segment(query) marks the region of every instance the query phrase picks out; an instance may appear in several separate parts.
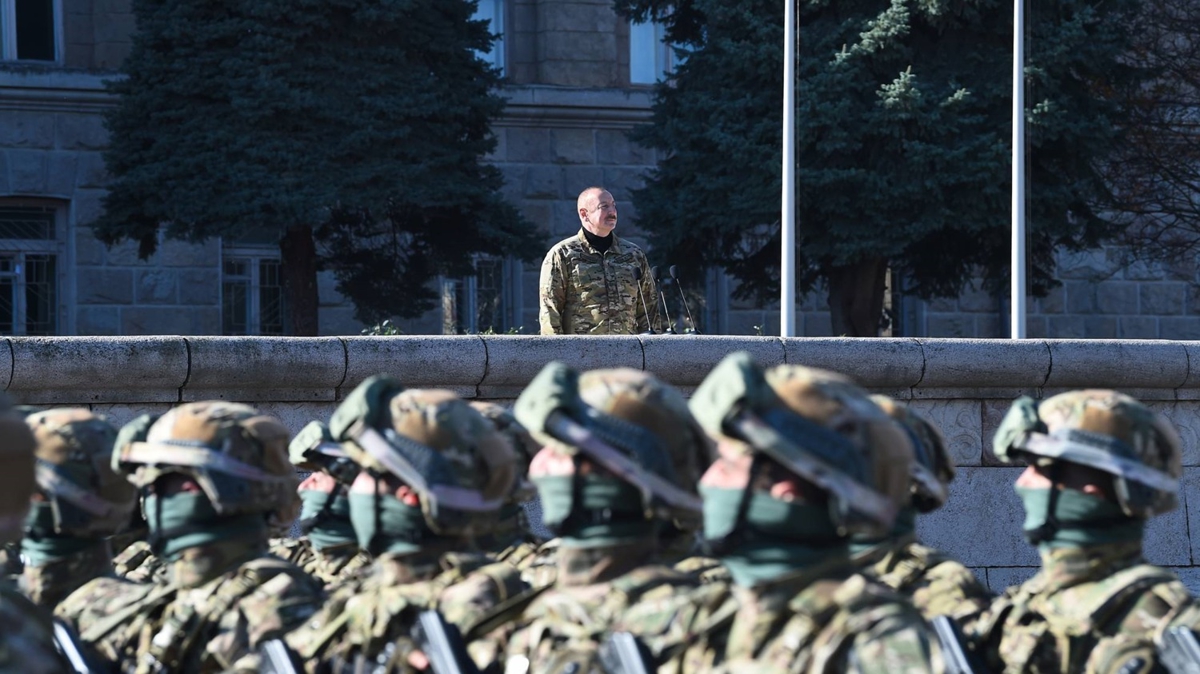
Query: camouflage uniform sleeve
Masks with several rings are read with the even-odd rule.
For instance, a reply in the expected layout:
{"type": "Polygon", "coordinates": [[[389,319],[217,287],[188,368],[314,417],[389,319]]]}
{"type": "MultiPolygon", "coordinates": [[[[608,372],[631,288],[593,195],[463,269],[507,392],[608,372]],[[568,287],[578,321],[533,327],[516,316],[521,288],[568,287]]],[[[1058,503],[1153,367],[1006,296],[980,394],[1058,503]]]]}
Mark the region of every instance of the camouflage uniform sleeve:
{"type": "Polygon", "coordinates": [[[935,645],[936,639],[931,630],[914,609],[893,614],[873,624],[870,629],[857,633],[849,651],[846,670],[852,674],[912,674],[943,672],[944,667],[940,652],[935,645]]]}
{"type": "Polygon", "coordinates": [[[639,302],[636,306],[636,328],[639,332],[644,329],[643,326],[647,326],[656,333],[661,332],[663,328],[660,317],[657,287],[646,256],[644,252],[639,251],[639,261],[642,276],[641,289],[642,294],[646,301],[646,307],[649,311],[648,315],[639,302]]]}
{"type": "Polygon", "coordinates": [[[266,640],[280,637],[301,625],[319,610],[324,600],[322,589],[317,581],[297,571],[279,573],[267,579],[252,592],[238,601],[234,608],[221,616],[206,647],[206,660],[210,657],[226,669],[241,672],[261,671],[257,647],[266,640]]]}
{"type": "Polygon", "coordinates": [[[540,334],[547,335],[564,334],[562,318],[566,300],[566,276],[559,249],[557,246],[551,249],[544,259],[541,269],[539,285],[539,314],[540,334]]]}

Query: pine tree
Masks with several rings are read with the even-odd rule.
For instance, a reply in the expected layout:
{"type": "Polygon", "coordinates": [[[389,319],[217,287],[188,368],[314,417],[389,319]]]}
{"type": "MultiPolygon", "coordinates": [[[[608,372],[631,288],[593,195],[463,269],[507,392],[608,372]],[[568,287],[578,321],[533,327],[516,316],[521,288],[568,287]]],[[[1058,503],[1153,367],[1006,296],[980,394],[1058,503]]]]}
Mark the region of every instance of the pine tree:
{"type": "MultiPolygon", "coordinates": [[[[797,286],[801,294],[826,283],[835,334],[877,335],[887,268],[903,275],[907,290],[923,297],[955,295],[981,271],[989,284],[1002,284],[1008,272],[1012,5],[990,1],[853,0],[837,2],[800,2],[797,77],[797,286]]],[[[633,200],[659,258],[678,261],[696,279],[700,267],[721,266],[740,282],[738,294],[764,301],[778,296],[779,280],[783,5],[775,0],[691,0],[680,33],[696,38],[686,60],[668,81],[656,87],[653,121],[633,136],[666,155],[633,200]]],[[[1027,32],[1028,211],[1033,291],[1043,293],[1052,283],[1054,247],[1089,247],[1114,230],[1100,214],[1112,196],[1094,166],[1115,142],[1120,107],[1106,92],[1141,75],[1118,61],[1128,39],[1122,22],[1136,11],[1138,1],[1050,0],[1029,4],[1027,32]]],[[[622,0],[617,9],[634,16],[670,16],[669,4],[655,0],[622,0]]]]}
{"type": "Polygon", "coordinates": [[[168,237],[196,241],[261,229],[278,238],[292,334],[317,334],[317,265],[328,264],[365,322],[392,315],[412,315],[430,304],[419,290],[433,272],[463,268],[472,252],[518,250],[532,241],[531,227],[499,197],[500,174],[479,160],[496,145],[489,126],[504,104],[493,90],[500,75],[476,55],[490,48],[492,38],[485,23],[471,19],[475,3],[469,0],[133,0],[138,26],[121,78],[108,84],[120,101],[107,120],[112,140],[105,160],[114,179],[96,230],[103,241],[137,240],[143,257],[154,251],[160,226],[168,237]],[[427,248],[391,248],[393,256],[356,255],[381,233],[379,222],[387,222],[398,241],[410,237],[405,228],[454,228],[454,236],[426,236],[427,248]],[[383,298],[356,280],[361,266],[402,279],[414,292],[392,292],[383,298]],[[346,228],[345,213],[359,213],[358,230],[346,228]]]}

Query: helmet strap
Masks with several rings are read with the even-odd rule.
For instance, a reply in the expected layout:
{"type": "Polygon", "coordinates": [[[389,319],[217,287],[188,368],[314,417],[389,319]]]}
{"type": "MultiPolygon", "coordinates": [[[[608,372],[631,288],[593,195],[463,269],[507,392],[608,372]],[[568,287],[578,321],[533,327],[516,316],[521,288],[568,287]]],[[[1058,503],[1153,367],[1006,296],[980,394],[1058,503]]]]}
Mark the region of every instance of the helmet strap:
{"type": "MultiPolygon", "coordinates": [[[[335,500],[341,493],[345,486],[339,481],[335,481],[334,488],[329,494],[327,499],[317,514],[311,517],[299,520],[297,523],[302,533],[306,535],[308,534],[323,522],[328,520],[335,500]]],[[[378,501],[376,498],[376,524],[378,528],[378,501]]]]}

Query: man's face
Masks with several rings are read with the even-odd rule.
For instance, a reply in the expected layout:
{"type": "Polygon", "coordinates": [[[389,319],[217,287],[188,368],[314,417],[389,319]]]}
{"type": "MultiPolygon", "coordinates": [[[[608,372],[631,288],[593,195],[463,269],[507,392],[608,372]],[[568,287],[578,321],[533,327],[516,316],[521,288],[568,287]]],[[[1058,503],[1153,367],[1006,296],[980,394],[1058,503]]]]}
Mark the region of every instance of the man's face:
{"type": "Polygon", "coordinates": [[[579,211],[581,219],[582,226],[590,232],[601,237],[607,236],[615,229],[617,222],[617,206],[612,196],[607,190],[588,195],[579,211]]]}

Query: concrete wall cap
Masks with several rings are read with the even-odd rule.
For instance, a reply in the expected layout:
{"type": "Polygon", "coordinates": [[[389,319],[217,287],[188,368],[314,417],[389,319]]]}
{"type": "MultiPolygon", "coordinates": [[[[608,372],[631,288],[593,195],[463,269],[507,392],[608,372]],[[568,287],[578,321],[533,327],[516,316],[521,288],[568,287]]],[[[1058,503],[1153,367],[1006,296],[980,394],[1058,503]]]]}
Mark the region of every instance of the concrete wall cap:
{"type": "Polygon", "coordinates": [[[953,339],[919,339],[924,355],[924,373],[918,385],[922,388],[949,387],[968,388],[975,387],[1036,388],[1045,385],[1051,369],[1051,354],[1047,343],[1039,340],[953,339]]]}
{"type": "Polygon", "coordinates": [[[843,373],[852,378],[862,386],[873,390],[888,389],[905,389],[916,386],[921,382],[924,368],[924,358],[921,344],[916,340],[909,338],[864,339],[839,337],[827,338],[797,338],[782,338],[787,363],[811,366],[843,373]]]}
{"type": "Polygon", "coordinates": [[[7,390],[13,378],[13,372],[14,360],[12,347],[10,339],[3,339],[3,346],[0,346],[0,384],[3,384],[3,390],[7,390]]]}
{"type": "Polygon", "coordinates": [[[729,353],[741,350],[750,352],[761,366],[768,368],[785,362],[783,345],[778,337],[699,336],[698,335],[648,335],[638,336],[645,355],[644,368],[666,382],[685,389],[698,386],[712,369],[729,353]]]}
{"type": "Polygon", "coordinates": [[[226,399],[248,401],[273,400],[333,400],[346,374],[346,354],[341,339],[334,337],[247,337],[186,337],[190,359],[190,373],[182,392],[182,400],[226,399]]]}
{"type": "Polygon", "coordinates": [[[453,389],[461,395],[474,395],[475,389],[484,378],[486,365],[486,351],[481,337],[474,335],[450,335],[446,336],[414,335],[410,336],[366,336],[341,338],[346,348],[347,368],[340,395],[344,395],[368,377],[378,374],[388,374],[398,378],[406,387],[417,388],[441,387],[453,389]]]}
{"type": "Polygon", "coordinates": [[[187,379],[189,364],[187,346],[181,336],[117,337],[93,338],[51,337],[14,337],[9,340],[12,351],[12,374],[8,389],[16,399],[29,404],[41,404],[101,402],[149,402],[178,401],[180,389],[187,379]]]}
{"type": "Polygon", "coordinates": [[[1051,355],[1051,369],[1045,384],[1046,388],[1109,388],[1121,390],[1136,389],[1176,389],[1182,387],[1189,378],[1188,353],[1181,342],[1149,340],[1047,340],[1051,355]]]}
{"type": "Polygon", "coordinates": [[[487,370],[479,388],[479,395],[484,398],[501,397],[515,397],[526,384],[549,362],[556,360],[561,361],[581,372],[593,369],[623,367],[643,369],[644,361],[642,345],[636,337],[611,336],[586,338],[524,336],[488,336],[483,338],[487,353],[487,370]]]}

